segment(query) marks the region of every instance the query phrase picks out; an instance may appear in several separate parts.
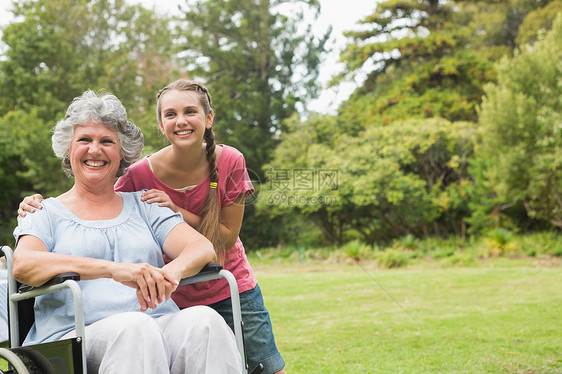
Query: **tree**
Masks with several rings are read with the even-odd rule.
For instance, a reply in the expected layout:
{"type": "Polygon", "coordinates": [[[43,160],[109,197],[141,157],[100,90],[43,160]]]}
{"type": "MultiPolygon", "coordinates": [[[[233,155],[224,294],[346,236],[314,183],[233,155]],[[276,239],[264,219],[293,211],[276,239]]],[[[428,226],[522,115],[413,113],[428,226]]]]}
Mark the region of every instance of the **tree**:
{"type": "Polygon", "coordinates": [[[248,168],[261,175],[261,166],[267,162],[283,128],[283,121],[295,112],[298,104],[316,95],[318,68],[328,34],[322,37],[315,36],[311,30],[313,20],[318,14],[320,3],[316,0],[304,0],[296,2],[285,0],[188,0],[185,16],[178,29],[184,40],[180,47],[184,52],[187,69],[195,76],[204,80],[211,91],[216,109],[216,130],[219,140],[236,147],[245,155],[248,168]],[[313,17],[309,22],[306,16],[313,17]]]}
{"type": "Polygon", "coordinates": [[[540,36],[545,34],[552,29],[552,23],[558,14],[562,13],[562,0],[554,0],[544,7],[536,9],[531,12],[526,16],[517,32],[516,45],[533,44],[540,36]]]}
{"type": "MultiPolygon", "coordinates": [[[[562,16],[558,15],[552,29],[544,38],[533,45],[523,45],[518,49],[513,58],[504,58],[497,66],[499,83],[486,86],[486,96],[482,103],[479,122],[482,129],[482,138],[477,151],[478,166],[482,168],[480,184],[486,193],[482,193],[495,205],[486,205],[482,209],[488,209],[488,213],[498,214],[505,209],[519,206],[527,213],[526,220],[540,220],[548,222],[562,230],[562,129],[560,125],[562,121],[562,87],[560,83],[562,60],[562,53],[559,47],[562,43],[562,16]]],[[[521,227],[525,220],[521,220],[515,223],[521,227]]]]}
{"type": "Polygon", "coordinates": [[[388,124],[393,121],[412,117],[427,118],[438,116],[454,121],[466,120],[477,121],[476,109],[482,97],[484,84],[495,79],[493,62],[513,49],[518,28],[526,13],[549,2],[530,0],[515,0],[495,2],[483,1],[389,0],[378,4],[374,13],[362,20],[362,30],[345,33],[352,40],[340,56],[347,68],[334,82],[351,77],[359,73],[366,74],[365,82],[342,108],[356,115],[361,121],[372,122],[375,116],[378,123],[388,124]]]}
{"type": "Polygon", "coordinates": [[[0,213],[3,233],[11,232],[10,220],[23,196],[32,192],[40,192],[47,196],[57,195],[66,190],[71,182],[61,171],[60,162],[54,155],[50,143],[51,129],[62,116],[71,100],[87,89],[109,91],[117,95],[127,108],[129,116],[142,128],[149,147],[154,143],[156,131],[154,110],[156,90],[167,83],[173,74],[171,55],[170,33],[165,19],[157,18],[154,13],[139,6],[129,6],[122,0],[63,0],[59,1],[37,0],[21,0],[13,4],[14,22],[4,28],[2,38],[7,48],[0,61],[0,161],[0,178],[3,188],[0,198],[3,207],[0,213]]]}
{"type": "MultiPolygon", "coordinates": [[[[214,130],[217,134],[217,141],[234,146],[244,154],[251,177],[258,183],[264,180],[262,166],[268,162],[284,130],[284,121],[297,111],[299,105],[316,96],[319,64],[330,32],[318,37],[312,31],[312,26],[320,7],[318,0],[188,0],[177,29],[179,49],[188,75],[204,81],[211,92],[216,113],[214,130]]],[[[245,220],[240,233],[248,247],[266,246],[276,242],[284,234],[275,224],[265,220],[255,210],[255,206],[251,204],[246,207],[245,220]]]]}
{"type": "Polygon", "coordinates": [[[468,214],[468,197],[466,189],[470,184],[466,163],[472,153],[474,125],[467,122],[452,123],[442,119],[414,120],[403,121],[393,126],[372,126],[363,130],[340,118],[323,116],[312,118],[304,124],[295,121],[275,152],[275,157],[267,167],[270,184],[260,194],[258,204],[260,211],[269,211],[273,216],[296,212],[316,221],[324,234],[327,242],[341,242],[354,236],[370,243],[387,240],[410,233],[420,236],[433,234],[440,235],[456,232],[461,236],[465,231],[463,220],[468,214]]]}
{"type": "MultiPolygon", "coordinates": [[[[158,18],[154,13],[139,6],[128,6],[124,0],[63,0],[54,2],[45,0],[25,0],[14,3],[13,11],[16,21],[5,28],[2,37],[7,49],[0,64],[0,116],[13,109],[37,110],[38,116],[48,123],[61,116],[72,98],[77,96],[87,89],[111,91],[120,98],[128,110],[130,116],[142,126],[148,128],[146,113],[154,107],[156,93],[174,74],[172,70],[170,34],[165,19],[158,18]]],[[[154,114],[150,113],[150,131],[154,126],[154,114]]]]}
{"type": "Polygon", "coordinates": [[[485,54],[495,61],[506,55],[512,55],[518,44],[518,38],[522,28],[529,27],[524,25],[524,21],[531,13],[540,14],[547,10],[556,10],[551,7],[551,0],[525,0],[475,1],[456,1],[456,3],[462,4],[462,12],[460,15],[465,17],[469,20],[468,27],[470,31],[470,48],[481,52],[485,54]]]}
{"type": "Polygon", "coordinates": [[[346,67],[345,74],[333,82],[366,70],[367,77],[364,84],[354,93],[346,109],[358,113],[366,113],[362,120],[371,122],[373,117],[379,117],[378,122],[385,124],[412,117],[427,118],[438,116],[452,120],[475,120],[475,107],[482,93],[480,82],[493,79],[490,69],[492,65],[486,58],[466,48],[468,29],[454,22],[457,10],[455,3],[432,0],[392,0],[379,3],[374,13],[362,20],[363,30],[345,33],[352,40],[340,56],[346,67]]]}

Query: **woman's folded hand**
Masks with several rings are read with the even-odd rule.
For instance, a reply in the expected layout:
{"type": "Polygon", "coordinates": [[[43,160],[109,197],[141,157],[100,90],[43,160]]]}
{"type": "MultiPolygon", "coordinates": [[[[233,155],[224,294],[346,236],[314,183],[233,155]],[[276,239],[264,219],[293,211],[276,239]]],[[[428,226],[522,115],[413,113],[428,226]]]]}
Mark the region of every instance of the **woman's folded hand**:
{"type": "Polygon", "coordinates": [[[178,287],[178,283],[176,279],[163,269],[155,267],[145,263],[114,263],[115,268],[111,275],[113,279],[125,285],[136,289],[141,312],[150,308],[155,309],[159,303],[161,303],[170,298],[173,291],[178,287]]]}

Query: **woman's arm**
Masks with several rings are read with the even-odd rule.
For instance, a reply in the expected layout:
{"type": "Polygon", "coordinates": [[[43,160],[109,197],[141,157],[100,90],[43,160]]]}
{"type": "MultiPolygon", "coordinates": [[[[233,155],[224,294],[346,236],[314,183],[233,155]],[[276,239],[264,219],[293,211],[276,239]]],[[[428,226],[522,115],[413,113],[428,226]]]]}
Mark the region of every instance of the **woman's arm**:
{"type": "MultiPolygon", "coordinates": [[[[231,248],[236,242],[241,228],[244,212],[244,206],[245,194],[240,194],[232,204],[222,208],[220,216],[220,231],[226,248],[231,248]]],[[[169,207],[175,212],[181,213],[186,223],[193,227],[197,227],[200,221],[200,217],[176,205],[166,193],[160,190],[152,189],[143,193],[142,200],[148,203],[157,203],[161,206],[169,207]]]]}
{"type": "Polygon", "coordinates": [[[81,280],[104,278],[111,278],[127,286],[137,289],[137,294],[141,310],[146,310],[147,307],[156,308],[156,304],[170,297],[172,290],[177,288],[178,283],[172,276],[164,270],[145,263],[120,263],[106,260],[75,256],[49,252],[43,242],[35,236],[29,235],[20,236],[14,253],[13,272],[15,278],[22,283],[32,286],[40,286],[58,274],[69,272],[79,273],[81,280]]]}
{"type": "Polygon", "coordinates": [[[14,252],[13,267],[13,273],[15,278],[22,283],[32,286],[40,286],[56,275],[68,272],[75,272],[79,274],[82,279],[89,279],[110,277],[109,261],[72,256],[49,252],[43,242],[35,236],[29,235],[25,235],[19,238],[18,243],[14,252]]]}
{"type": "Polygon", "coordinates": [[[215,252],[210,241],[186,223],[182,223],[175,226],[170,232],[164,241],[163,250],[167,257],[173,260],[162,268],[169,273],[178,282],[182,279],[197,274],[206,264],[215,260],[215,252]]]}
{"type": "MultiPolygon", "coordinates": [[[[222,208],[220,214],[220,231],[225,248],[229,249],[234,246],[238,238],[243,219],[245,204],[244,206],[245,195],[241,194],[232,204],[222,208]]],[[[178,207],[178,211],[182,214],[186,222],[196,228],[200,221],[200,217],[182,208],[178,207]]]]}

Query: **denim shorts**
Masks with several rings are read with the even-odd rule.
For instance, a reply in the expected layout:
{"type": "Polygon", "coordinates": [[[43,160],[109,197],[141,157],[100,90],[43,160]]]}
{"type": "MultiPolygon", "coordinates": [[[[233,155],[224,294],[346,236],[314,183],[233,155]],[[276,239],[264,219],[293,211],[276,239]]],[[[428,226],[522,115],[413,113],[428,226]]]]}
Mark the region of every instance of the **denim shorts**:
{"type": "MultiPolygon", "coordinates": [[[[253,289],[240,293],[240,299],[242,318],[244,325],[244,341],[249,371],[252,371],[260,362],[264,367],[262,374],[272,374],[282,369],[285,364],[283,359],[277,349],[272,329],[272,326],[268,311],[265,307],[261,291],[258,285],[253,289]]],[[[210,305],[209,306],[214,309],[223,316],[229,326],[233,329],[233,322],[231,302],[231,298],[229,298],[210,305]]]]}

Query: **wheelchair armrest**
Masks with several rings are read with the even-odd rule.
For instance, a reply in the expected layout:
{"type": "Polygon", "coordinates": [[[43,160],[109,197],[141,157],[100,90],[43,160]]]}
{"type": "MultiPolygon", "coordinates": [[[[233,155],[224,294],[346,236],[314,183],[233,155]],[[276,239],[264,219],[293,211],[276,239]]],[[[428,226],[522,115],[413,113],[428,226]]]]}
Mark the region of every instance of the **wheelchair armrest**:
{"type": "MultiPolygon", "coordinates": [[[[196,276],[198,275],[214,273],[218,273],[219,271],[223,269],[223,268],[220,264],[216,263],[207,263],[196,276]]],[[[185,278],[187,279],[191,278],[190,276],[189,278],[185,278]]]]}
{"type": "Polygon", "coordinates": [[[17,292],[21,294],[41,287],[45,287],[63,283],[63,282],[67,280],[71,280],[80,281],[80,276],[76,273],[64,273],[56,276],[52,278],[41,286],[35,287],[23,284],[19,288],[17,292]]]}
{"type": "Polygon", "coordinates": [[[191,277],[185,278],[180,281],[180,286],[185,285],[196,283],[209,280],[216,279],[219,273],[223,268],[220,264],[214,263],[208,263],[203,267],[199,273],[191,277]]]}
{"type": "MultiPolygon", "coordinates": [[[[46,294],[66,289],[71,292],[74,303],[74,315],[76,335],[79,337],[85,337],[85,331],[84,314],[81,289],[77,282],[80,278],[78,274],[74,273],[64,273],[54,277],[42,285],[37,287],[33,287],[28,285],[23,285],[16,291],[15,280],[10,276],[13,286],[11,286],[12,291],[9,291],[9,313],[14,317],[10,317],[10,346],[15,347],[21,344],[18,326],[18,303],[22,301],[46,294]]],[[[82,345],[82,362],[85,362],[85,349],[82,345]]]]}
{"type": "MultiPolygon", "coordinates": [[[[185,278],[181,280],[180,285],[190,284],[199,282],[207,280],[208,277],[218,274],[222,270],[222,266],[216,263],[208,263],[203,267],[199,273],[191,277],[185,278]]],[[[18,288],[18,293],[24,293],[40,287],[44,287],[53,285],[60,284],[67,280],[71,280],[80,281],[80,276],[76,273],[64,273],[56,276],[52,278],[41,286],[35,287],[23,284],[18,288]]]]}

